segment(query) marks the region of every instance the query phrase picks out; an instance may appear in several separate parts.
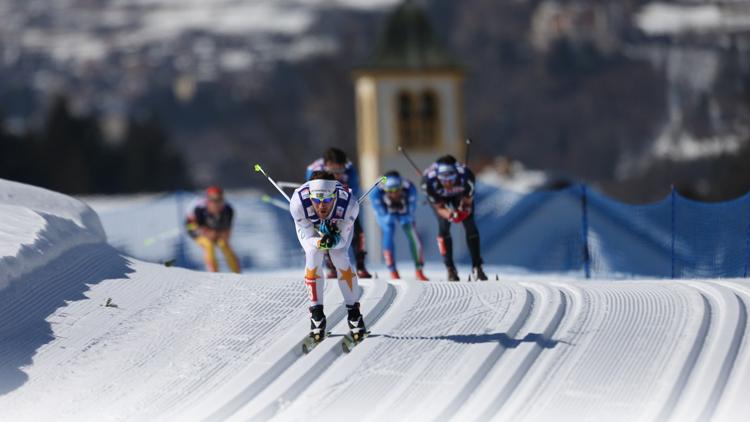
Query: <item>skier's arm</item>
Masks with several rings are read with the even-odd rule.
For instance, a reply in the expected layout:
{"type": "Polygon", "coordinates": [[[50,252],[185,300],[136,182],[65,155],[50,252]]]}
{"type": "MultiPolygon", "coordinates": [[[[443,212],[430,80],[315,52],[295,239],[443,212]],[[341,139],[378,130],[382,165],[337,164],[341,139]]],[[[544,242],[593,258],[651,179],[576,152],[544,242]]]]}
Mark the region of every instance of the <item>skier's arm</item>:
{"type": "Polygon", "coordinates": [[[466,168],[465,170],[466,174],[466,177],[464,185],[465,189],[464,195],[461,200],[460,207],[462,209],[470,212],[473,205],[473,202],[475,190],[475,177],[473,173],[470,169],[466,168]]]}
{"type": "Polygon", "coordinates": [[[290,204],[290,211],[295,223],[296,232],[299,241],[304,250],[308,251],[318,249],[318,244],[320,237],[311,221],[305,216],[301,201],[299,199],[298,195],[293,195],[290,204]]]}
{"type": "Polygon", "coordinates": [[[425,175],[422,181],[422,187],[430,203],[433,207],[439,217],[448,220],[452,218],[453,211],[446,207],[444,202],[437,194],[434,190],[432,184],[427,176],[425,175]]]}
{"type": "Polygon", "coordinates": [[[377,189],[373,189],[369,195],[370,202],[371,202],[374,209],[378,215],[385,215],[387,212],[384,204],[382,200],[382,196],[380,190],[376,188],[377,189]]]}
{"type": "Polygon", "coordinates": [[[331,249],[338,249],[349,248],[353,237],[354,223],[359,213],[359,204],[355,197],[349,201],[349,204],[345,219],[339,221],[337,225],[339,230],[340,238],[341,240],[331,249]]]}

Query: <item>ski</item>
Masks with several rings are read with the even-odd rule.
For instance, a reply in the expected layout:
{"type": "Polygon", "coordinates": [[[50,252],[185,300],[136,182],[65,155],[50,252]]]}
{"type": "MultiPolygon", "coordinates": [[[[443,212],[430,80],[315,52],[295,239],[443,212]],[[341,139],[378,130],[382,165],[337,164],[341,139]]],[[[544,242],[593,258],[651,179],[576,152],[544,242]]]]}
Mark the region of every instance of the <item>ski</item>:
{"type": "Polygon", "coordinates": [[[362,337],[357,339],[353,338],[351,333],[345,334],[342,343],[342,348],[344,353],[348,353],[370,335],[370,331],[366,331],[362,337]]]}
{"type": "Polygon", "coordinates": [[[319,341],[316,341],[309,335],[305,337],[301,344],[301,347],[303,354],[308,354],[323,341],[331,335],[330,331],[326,333],[324,338],[319,341]]]}

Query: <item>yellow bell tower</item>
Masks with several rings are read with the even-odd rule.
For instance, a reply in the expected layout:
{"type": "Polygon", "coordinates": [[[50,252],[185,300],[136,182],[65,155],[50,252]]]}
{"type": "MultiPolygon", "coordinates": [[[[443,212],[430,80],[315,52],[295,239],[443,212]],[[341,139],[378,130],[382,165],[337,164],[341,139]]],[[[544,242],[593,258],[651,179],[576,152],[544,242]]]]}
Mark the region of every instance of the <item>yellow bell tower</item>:
{"type": "MultiPolygon", "coordinates": [[[[388,170],[398,170],[402,175],[418,184],[419,180],[415,171],[398,150],[399,145],[405,149],[422,170],[441,155],[451,154],[462,161],[465,146],[463,129],[462,94],[463,71],[440,44],[424,9],[412,1],[405,1],[390,15],[375,55],[370,63],[354,72],[357,126],[357,142],[360,173],[363,187],[368,187],[388,170]]],[[[371,207],[364,207],[369,251],[379,251],[379,233],[371,207]]]]}

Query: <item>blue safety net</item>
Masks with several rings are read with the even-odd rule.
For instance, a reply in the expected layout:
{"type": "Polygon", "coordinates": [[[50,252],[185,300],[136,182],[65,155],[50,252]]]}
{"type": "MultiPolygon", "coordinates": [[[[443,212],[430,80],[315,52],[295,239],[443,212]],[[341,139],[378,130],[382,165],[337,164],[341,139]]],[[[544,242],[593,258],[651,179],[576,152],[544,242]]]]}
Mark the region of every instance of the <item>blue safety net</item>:
{"type": "MultiPolygon", "coordinates": [[[[485,264],[503,266],[509,271],[566,273],[573,276],[597,278],[628,277],[689,278],[720,277],[747,277],[750,252],[750,194],[731,201],[716,203],[702,203],[685,198],[674,191],[661,201],[644,205],[633,205],[620,202],[583,185],[574,185],[561,190],[520,193],[478,184],[474,215],[480,231],[482,255],[485,264]]],[[[101,206],[98,210],[110,242],[128,255],[154,262],[176,259],[178,265],[191,268],[202,268],[201,250],[186,234],[182,225],[185,214],[198,195],[187,192],[178,192],[140,200],[123,201],[121,206],[101,206]]],[[[231,241],[244,268],[276,268],[302,265],[304,260],[288,210],[275,207],[261,201],[258,192],[228,193],[227,198],[237,212],[231,241]]],[[[422,195],[415,216],[417,232],[422,241],[426,262],[437,262],[441,260],[436,239],[438,230],[437,217],[422,195]]],[[[470,264],[470,259],[462,226],[454,224],[452,232],[456,264],[470,264]]],[[[411,259],[406,236],[398,229],[395,237],[397,261],[408,263],[411,259]]],[[[370,250],[368,257],[369,262],[380,261],[381,252],[370,250]]]]}

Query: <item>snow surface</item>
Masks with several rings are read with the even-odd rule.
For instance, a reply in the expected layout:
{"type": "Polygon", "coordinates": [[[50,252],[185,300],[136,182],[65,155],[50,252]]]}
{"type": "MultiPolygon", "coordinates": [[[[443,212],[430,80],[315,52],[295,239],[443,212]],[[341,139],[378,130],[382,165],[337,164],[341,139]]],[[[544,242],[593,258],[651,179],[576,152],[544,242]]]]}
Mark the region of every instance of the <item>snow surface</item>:
{"type": "Polygon", "coordinates": [[[0,247],[0,290],[7,288],[12,280],[45,265],[71,248],[84,244],[106,242],[106,236],[95,212],[81,202],[60,194],[10,181],[0,179],[0,247]]]}
{"type": "MultiPolygon", "coordinates": [[[[746,420],[750,412],[750,357],[747,312],[750,301],[750,282],[741,280],[658,281],[654,280],[586,282],[554,275],[501,275],[501,281],[447,283],[440,264],[429,263],[426,271],[432,282],[363,280],[360,301],[372,335],[349,354],[342,353],[339,340],[346,329],[345,312],[337,286],[331,283],[326,290],[326,311],[333,336],[305,357],[299,353],[299,343],[307,330],[307,293],[298,268],[235,275],[202,273],[141,262],[121,255],[100,236],[98,240],[72,247],[12,280],[12,288],[0,290],[0,414],[4,421],[73,420],[352,420],[379,420],[650,421],[746,420]]],[[[46,215],[56,215],[43,230],[68,229],[67,223],[83,213],[76,230],[88,234],[95,220],[75,199],[5,181],[0,186],[0,221],[16,220],[15,231],[0,230],[0,243],[25,242],[40,231],[33,204],[45,204],[46,215]],[[8,201],[8,191],[25,201],[8,201]]],[[[487,266],[493,276],[502,269],[487,266]]]]}

